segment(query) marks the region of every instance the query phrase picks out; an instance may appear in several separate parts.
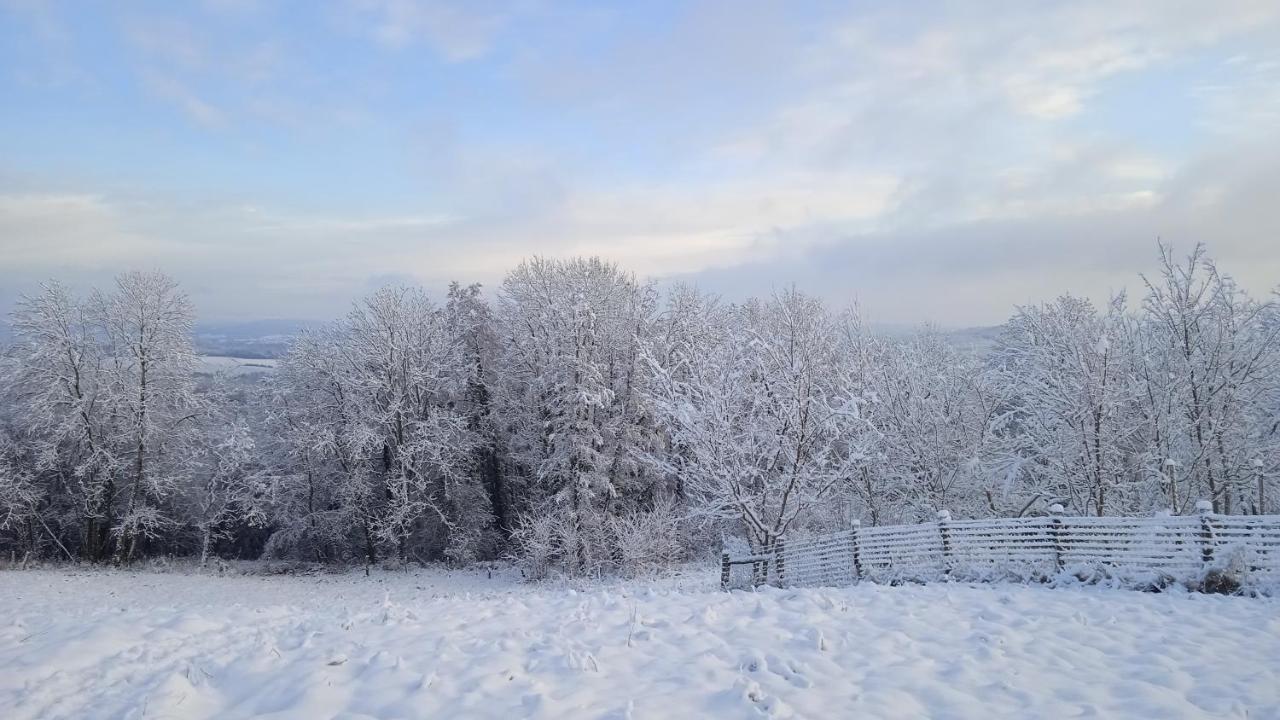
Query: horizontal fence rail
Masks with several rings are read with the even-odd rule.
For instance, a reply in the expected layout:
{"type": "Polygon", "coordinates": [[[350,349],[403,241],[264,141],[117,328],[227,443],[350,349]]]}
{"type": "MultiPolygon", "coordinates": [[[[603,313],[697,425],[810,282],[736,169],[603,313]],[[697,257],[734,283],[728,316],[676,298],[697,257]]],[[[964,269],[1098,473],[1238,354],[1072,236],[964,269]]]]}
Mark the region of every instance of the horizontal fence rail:
{"type": "Polygon", "coordinates": [[[1112,579],[1122,583],[1166,585],[1176,581],[1201,587],[1213,574],[1243,588],[1280,589],[1280,516],[1228,516],[1211,514],[1202,502],[1195,516],[1119,517],[1047,517],[953,521],[945,510],[934,523],[862,528],[856,522],[850,530],[823,535],[780,539],[770,548],[736,555],[723,553],[721,583],[724,589],[772,585],[782,587],[842,586],[865,580],[880,582],[947,580],[1048,580],[1067,572],[1085,580],[1112,579]]]}

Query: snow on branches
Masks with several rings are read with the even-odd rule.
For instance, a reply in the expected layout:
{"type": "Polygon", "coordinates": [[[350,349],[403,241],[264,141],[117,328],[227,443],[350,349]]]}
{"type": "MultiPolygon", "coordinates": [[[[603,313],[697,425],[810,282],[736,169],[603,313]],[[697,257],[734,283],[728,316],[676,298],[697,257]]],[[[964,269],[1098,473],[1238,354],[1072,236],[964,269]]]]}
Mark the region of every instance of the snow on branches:
{"type": "Polygon", "coordinates": [[[385,287],[354,303],[346,317],[299,334],[273,372],[257,380],[199,373],[191,342],[193,309],[174,281],[157,273],[123,274],[110,289],[79,296],[55,282],[20,300],[12,317],[14,341],[0,361],[0,547],[16,554],[120,562],[161,553],[279,557],[315,562],[440,561],[459,563],[516,555],[532,574],[643,573],[733,536],[761,548],[810,532],[927,520],[946,509],[957,519],[1038,515],[1059,504],[1078,515],[1188,514],[1202,498],[1221,514],[1276,513],[1280,501],[1280,300],[1248,296],[1197,247],[1183,260],[1161,247],[1159,273],[1146,278],[1138,303],[1120,295],[1103,304],[1071,295],[1016,310],[992,342],[970,347],[940,328],[888,336],[794,288],[734,304],[681,284],[662,290],[603,260],[531,258],[517,266],[489,298],[478,286],[452,285],[440,304],[418,288],[385,287]]]}

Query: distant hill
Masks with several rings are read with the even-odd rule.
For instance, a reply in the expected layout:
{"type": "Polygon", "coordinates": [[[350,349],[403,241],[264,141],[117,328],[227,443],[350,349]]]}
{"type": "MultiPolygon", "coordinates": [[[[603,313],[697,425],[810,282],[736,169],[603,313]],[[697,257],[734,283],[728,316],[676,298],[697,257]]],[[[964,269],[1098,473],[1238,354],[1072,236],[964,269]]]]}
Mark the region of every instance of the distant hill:
{"type": "MultiPolygon", "coordinates": [[[[941,328],[937,331],[958,349],[982,354],[991,350],[995,345],[1004,326],[977,326],[967,328],[951,329],[941,328]]],[[[891,324],[880,323],[869,326],[872,332],[883,337],[892,338],[907,338],[922,330],[925,325],[891,324]]]]}
{"type": "Polygon", "coordinates": [[[201,355],[196,370],[197,375],[211,375],[220,374],[238,378],[250,378],[273,373],[276,368],[277,359],[248,358],[206,355],[201,355]]]}
{"type": "Polygon", "coordinates": [[[305,328],[320,323],[295,319],[265,319],[241,322],[197,324],[194,331],[194,344],[197,352],[204,355],[256,359],[271,359],[281,357],[286,351],[292,339],[305,328]]]}
{"type": "MultiPolygon", "coordinates": [[[[195,326],[193,339],[196,352],[201,355],[244,359],[277,359],[285,354],[293,338],[306,328],[320,325],[322,321],[313,321],[294,319],[263,319],[242,322],[200,323],[195,326]]],[[[982,354],[992,350],[998,338],[1003,326],[980,326],[960,329],[944,329],[939,331],[958,348],[982,354]]],[[[907,337],[921,329],[922,325],[873,324],[870,330],[884,337],[907,337]]],[[[7,322],[0,320],[0,346],[12,339],[12,330],[7,322]]]]}
{"type": "Polygon", "coordinates": [[[994,348],[1004,327],[1000,326],[985,326],[959,329],[950,331],[947,334],[957,348],[971,351],[981,354],[985,354],[994,348]]]}
{"type": "MultiPolygon", "coordinates": [[[[274,359],[283,356],[293,338],[306,327],[320,324],[319,322],[293,319],[267,319],[232,323],[198,323],[193,330],[193,344],[197,354],[247,359],[274,359]]],[[[14,336],[11,326],[7,320],[0,318],[0,348],[12,341],[14,336]]]]}

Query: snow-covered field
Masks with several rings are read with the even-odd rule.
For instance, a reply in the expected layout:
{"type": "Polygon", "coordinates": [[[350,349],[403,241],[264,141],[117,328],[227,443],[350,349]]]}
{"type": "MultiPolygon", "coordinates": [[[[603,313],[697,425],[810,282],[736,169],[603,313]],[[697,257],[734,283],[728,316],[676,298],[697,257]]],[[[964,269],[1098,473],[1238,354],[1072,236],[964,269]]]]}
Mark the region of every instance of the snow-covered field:
{"type": "Polygon", "coordinates": [[[243,358],[208,355],[200,355],[197,371],[203,374],[223,373],[232,376],[254,375],[274,372],[279,361],[275,359],[243,358]]]}
{"type": "Polygon", "coordinates": [[[1187,594],[1151,594],[1094,588],[938,585],[719,593],[712,572],[653,584],[635,583],[579,588],[522,585],[508,572],[429,572],[273,577],[74,571],[0,571],[0,717],[9,718],[415,718],[743,718],[1243,717],[1280,718],[1280,601],[1187,594]]]}

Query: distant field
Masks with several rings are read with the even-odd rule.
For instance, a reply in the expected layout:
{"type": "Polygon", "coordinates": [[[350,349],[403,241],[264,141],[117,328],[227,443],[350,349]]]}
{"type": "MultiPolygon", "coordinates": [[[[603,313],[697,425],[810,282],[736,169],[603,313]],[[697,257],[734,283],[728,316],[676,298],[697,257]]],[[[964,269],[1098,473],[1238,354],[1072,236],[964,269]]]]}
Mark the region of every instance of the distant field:
{"type": "Polygon", "coordinates": [[[226,373],[236,376],[269,373],[275,371],[278,359],[243,358],[213,355],[199,355],[200,365],[196,372],[205,374],[226,373]]]}

